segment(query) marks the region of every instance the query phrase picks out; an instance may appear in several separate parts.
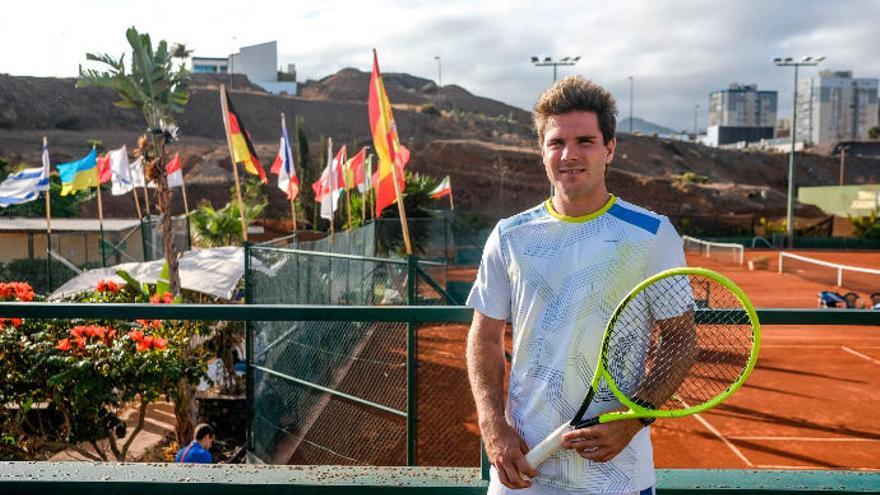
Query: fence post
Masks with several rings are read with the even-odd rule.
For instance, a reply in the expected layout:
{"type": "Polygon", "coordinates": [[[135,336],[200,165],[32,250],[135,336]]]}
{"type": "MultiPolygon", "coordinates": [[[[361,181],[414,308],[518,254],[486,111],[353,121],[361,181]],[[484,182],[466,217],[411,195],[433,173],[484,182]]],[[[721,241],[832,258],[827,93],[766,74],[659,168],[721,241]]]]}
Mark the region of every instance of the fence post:
{"type": "MultiPolygon", "coordinates": [[[[406,355],[407,381],[407,422],[406,426],[407,438],[407,466],[416,466],[417,428],[417,348],[416,341],[417,337],[416,326],[413,322],[407,322],[407,351],[406,355]]],[[[414,305],[416,301],[415,297],[416,291],[416,257],[410,254],[407,258],[407,305],[414,305]]]]}
{"type": "MultiPolygon", "coordinates": [[[[246,406],[247,410],[246,419],[246,436],[245,443],[247,452],[253,454],[255,450],[255,444],[253,430],[253,421],[255,413],[254,401],[255,395],[255,379],[253,366],[253,358],[254,354],[253,343],[253,332],[250,320],[244,320],[245,329],[246,361],[246,406]]],[[[245,304],[251,304],[253,299],[250,284],[250,243],[246,241],[243,243],[244,255],[244,290],[245,304]]]]}

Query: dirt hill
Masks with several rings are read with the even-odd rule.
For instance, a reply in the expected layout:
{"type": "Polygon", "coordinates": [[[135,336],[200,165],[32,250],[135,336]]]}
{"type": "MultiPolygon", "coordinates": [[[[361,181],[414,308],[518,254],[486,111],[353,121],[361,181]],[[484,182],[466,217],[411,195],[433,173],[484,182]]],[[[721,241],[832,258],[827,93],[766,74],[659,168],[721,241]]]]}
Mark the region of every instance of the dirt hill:
{"type": "MultiPolygon", "coordinates": [[[[547,197],[548,189],[528,112],[476,95],[454,86],[436,87],[432,81],[402,74],[384,75],[401,138],[413,152],[410,168],[439,177],[449,174],[452,178],[458,209],[500,218],[536,204],[547,197]],[[443,109],[443,113],[421,111],[427,103],[443,109]]],[[[623,134],[608,179],[612,191],[627,199],[671,216],[747,214],[772,217],[785,215],[787,155],[725,151],[685,142],[623,134]],[[705,185],[682,179],[687,172],[705,177],[705,185]]],[[[76,89],[74,79],[0,76],[0,155],[14,166],[22,162],[39,163],[41,135],[48,135],[53,164],[83,156],[87,139],[100,139],[108,149],[125,143],[131,148],[144,123],[138,113],[113,106],[114,94],[100,89],[76,89]]],[[[324,79],[303,84],[300,97],[270,96],[238,75],[233,81],[233,101],[256,143],[258,153],[267,167],[277,150],[279,112],[302,117],[314,156],[321,136],[332,136],[335,144],[348,144],[349,149],[371,144],[366,103],[370,74],[353,69],[346,69],[324,79]]],[[[205,197],[218,206],[225,202],[232,180],[223,129],[217,87],[228,78],[205,77],[196,80],[185,112],[178,117],[183,139],[173,148],[182,155],[190,205],[205,197]]],[[[803,153],[798,162],[798,186],[837,184],[838,159],[803,153]]],[[[880,159],[847,157],[847,183],[880,182],[880,159]]],[[[108,216],[133,216],[134,209],[129,198],[110,198],[105,209],[108,216]]],[[[285,216],[289,206],[280,193],[271,190],[269,215],[285,216]]],[[[798,206],[796,215],[807,218],[822,216],[815,207],[798,206]]],[[[183,208],[176,198],[175,212],[183,208]]]]}

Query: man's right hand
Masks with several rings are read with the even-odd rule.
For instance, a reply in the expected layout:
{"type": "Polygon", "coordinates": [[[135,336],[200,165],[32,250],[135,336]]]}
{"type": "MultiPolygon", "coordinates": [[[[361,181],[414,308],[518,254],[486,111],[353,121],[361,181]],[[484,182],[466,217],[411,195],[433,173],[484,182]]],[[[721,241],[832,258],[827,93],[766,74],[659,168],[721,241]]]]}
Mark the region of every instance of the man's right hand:
{"type": "Polygon", "coordinates": [[[529,450],[527,445],[514,428],[505,421],[497,423],[491,427],[483,429],[486,452],[489,459],[495,467],[500,481],[505,486],[512,489],[527,488],[531,486],[531,481],[523,477],[522,473],[532,478],[538,475],[538,471],[528,464],[524,456],[529,450]]]}

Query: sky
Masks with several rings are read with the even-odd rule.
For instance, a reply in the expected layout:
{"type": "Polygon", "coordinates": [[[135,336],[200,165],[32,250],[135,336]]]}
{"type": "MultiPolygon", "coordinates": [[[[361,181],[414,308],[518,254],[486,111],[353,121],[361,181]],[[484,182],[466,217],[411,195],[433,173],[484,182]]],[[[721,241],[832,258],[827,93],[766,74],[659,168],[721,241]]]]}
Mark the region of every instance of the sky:
{"type": "MultiPolygon", "coordinates": [[[[630,76],[634,88],[633,115],[678,130],[693,130],[695,110],[699,127],[705,127],[708,94],[734,83],[757,83],[760,89],[779,90],[779,117],[790,116],[794,70],[773,66],[774,56],[826,56],[819,69],[853,70],[856,77],[880,77],[880,0],[817,1],[741,0],[735,2],[630,0],[603,1],[389,0],[362,1],[298,0],[278,3],[263,0],[198,2],[182,0],[144,3],[121,0],[36,1],[18,2],[0,20],[0,72],[15,75],[73,77],[89,51],[119,55],[128,51],[124,33],[132,25],[158,39],[183,43],[198,56],[223,57],[243,46],[278,40],[279,66],[295,63],[300,80],[321,78],[346,67],[371,70],[371,48],[377,48],[382,72],[402,72],[437,80],[439,55],[443,84],[457,84],[478,95],[528,109],[553,80],[552,67],[533,67],[530,56],[581,56],[576,66],[559,68],[559,76],[582,75],[606,87],[617,97],[621,120],[630,114],[630,76]]],[[[803,68],[800,77],[815,75],[816,68],[803,68]]]]}

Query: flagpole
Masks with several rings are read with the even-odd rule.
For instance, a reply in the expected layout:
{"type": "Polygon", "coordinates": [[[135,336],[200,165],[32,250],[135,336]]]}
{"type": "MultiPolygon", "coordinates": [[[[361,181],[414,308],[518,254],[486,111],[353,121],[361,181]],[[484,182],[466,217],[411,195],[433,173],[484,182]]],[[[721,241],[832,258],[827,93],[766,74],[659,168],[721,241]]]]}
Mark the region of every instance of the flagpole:
{"type": "Polygon", "coordinates": [[[334,182],[335,170],[333,164],[334,158],[332,152],[332,137],[328,137],[328,157],[330,165],[328,169],[329,181],[331,186],[329,194],[330,194],[330,238],[332,244],[334,237],[334,222],[335,216],[333,196],[335,191],[334,186],[334,182]]]}
{"type": "Polygon", "coordinates": [[[402,231],[406,249],[406,255],[412,255],[412,249],[406,215],[399,183],[398,184],[397,165],[396,161],[399,160],[399,155],[395,154],[395,163],[392,163],[392,177],[401,221],[402,231]]]}
{"type": "Polygon", "coordinates": [[[246,223],[244,217],[244,208],[237,165],[235,161],[233,148],[229,131],[227,100],[228,96],[225,85],[221,83],[220,87],[221,105],[226,137],[233,169],[236,190],[237,200],[239,207],[243,242],[248,242],[246,223]]]}
{"type": "MultiPolygon", "coordinates": [[[[296,233],[297,229],[296,211],[295,204],[295,198],[290,193],[292,178],[288,173],[288,187],[287,194],[290,201],[293,231],[292,233],[296,233]]],[[[285,114],[281,111],[281,121],[283,133],[287,137],[287,132],[285,118],[285,114]]],[[[290,158],[291,162],[291,168],[295,176],[296,174],[296,165],[293,159],[292,150],[290,158]]],[[[288,140],[285,144],[285,153],[289,148],[289,136],[288,140]]]]}
{"type": "Polygon", "coordinates": [[[129,172],[129,176],[132,182],[132,194],[136,207],[137,215],[139,219],[143,219],[142,211],[139,202],[138,196],[136,192],[136,188],[134,185],[134,176],[132,172],[131,164],[128,162],[127,151],[125,157],[127,165],[129,172]]]}
{"type": "Polygon", "coordinates": [[[347,201],[348,213],[348,230],[351,231],[352,229],[352,225],[351,204],[351,198],[350,191],[347,187],[346,190],[347,201]]]}
{"type": "Polygon", "coordinates": [[[51,202],[50,198],[51,194],[51,188],[50,165],[48,161],[47,142],[47,137],[43,135],[43,145],[44,149],[43,158],[46,160],[44,166],[48,183],[48,187],[44,192],[45,196],[46,210],[47,238],[46,266],[47,274],[47,292],[52,290],[51,263],[51,202]]]}
{"type": "Polygon", "coordinates": [[[144,178],[143,194],[144,196],[146,211],[148,219],[150,216],[151,218],[151,211],[148,193],[147,183],[146,182],[146,178],[144,178]]]}
{"type": "Polygon", "coordinates": [[[102,259],[102,267],[106,267],[105,242],[103,219],[103,210],[101,188],[100,176],[98,176],[97,183],[98,214],[99,218],[100,238],[100,247],[102,259]]]}
{"type": "Polygon", "coordinates": [[[375,206],[375,191],[372,177],[373,169],[373,164],[374,156],[371,152],[370,159],[370,167],[367,173],[369,174],[370,187],[367,192],[367,201],[370,206],[369,211],[371,223],[375,220],[373,210],[375,206]]]}
{"type": "Polygon", "coordinates": [[[450,210],[454,210],[454,204],[452,188],[451,183],[451,178],[450,176],[449,183],[449,194],[450,210]]]}

